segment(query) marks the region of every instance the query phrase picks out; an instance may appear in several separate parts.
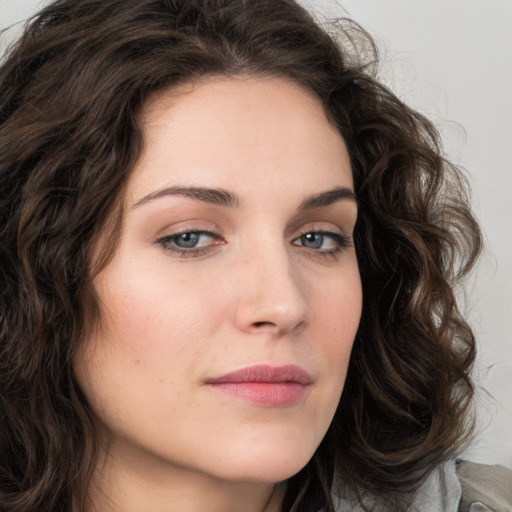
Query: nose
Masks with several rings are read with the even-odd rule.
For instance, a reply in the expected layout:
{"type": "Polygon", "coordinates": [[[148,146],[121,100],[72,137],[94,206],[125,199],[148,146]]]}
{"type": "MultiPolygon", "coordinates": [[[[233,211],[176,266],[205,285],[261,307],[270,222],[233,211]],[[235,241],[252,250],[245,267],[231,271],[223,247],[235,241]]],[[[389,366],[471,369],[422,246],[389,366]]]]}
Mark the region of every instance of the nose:
{"type": "Polygon", "coordinates": [[[289,255],[285,246],[258,252],[246,258],[241,262],[236,283],[238,294],[235,315],[235,323],[240,330],[251,333],[266,332],[278,337],[300,329],[310,321],[311,311],[307,299],[307,288],[297,269],[293,268],[289,255]]]}

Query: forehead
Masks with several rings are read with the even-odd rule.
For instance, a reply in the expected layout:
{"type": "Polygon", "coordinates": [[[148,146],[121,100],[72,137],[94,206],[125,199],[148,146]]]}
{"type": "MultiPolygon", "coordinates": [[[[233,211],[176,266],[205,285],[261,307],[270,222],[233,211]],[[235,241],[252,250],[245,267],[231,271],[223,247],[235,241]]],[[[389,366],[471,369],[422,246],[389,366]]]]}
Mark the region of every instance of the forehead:
{"type": "Polygon", "coordinates": [[[164,91],[153,97],[142,111],[141,124],[146,147],[134,171],[129,189],[129,200],[133,200],[159,187],[173,185],[175,181],[187,185],[218,186],[243,189],[285,180],[295,187],[303,187],[302,194],[311,193],[311,185],[319,189],[331,188],[333,179],[339,181],[335,185],[352,186],[350,166],[344,141],[335,127],[328,121],[320,100],[297,84],[283,78],[252,77],[220,78],[212,77],[195,83],[164,91]]]}

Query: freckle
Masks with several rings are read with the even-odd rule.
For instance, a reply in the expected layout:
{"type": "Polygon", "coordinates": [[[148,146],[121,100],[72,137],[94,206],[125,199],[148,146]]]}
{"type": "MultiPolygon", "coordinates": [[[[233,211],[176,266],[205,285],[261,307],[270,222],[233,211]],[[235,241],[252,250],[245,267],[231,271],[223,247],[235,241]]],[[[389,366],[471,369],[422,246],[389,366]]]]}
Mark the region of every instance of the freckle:
{"type": "Polygon", "coordinates": [[[140,362],[140,360],[136,360],[136,364],[139,364],[140,362]]]}

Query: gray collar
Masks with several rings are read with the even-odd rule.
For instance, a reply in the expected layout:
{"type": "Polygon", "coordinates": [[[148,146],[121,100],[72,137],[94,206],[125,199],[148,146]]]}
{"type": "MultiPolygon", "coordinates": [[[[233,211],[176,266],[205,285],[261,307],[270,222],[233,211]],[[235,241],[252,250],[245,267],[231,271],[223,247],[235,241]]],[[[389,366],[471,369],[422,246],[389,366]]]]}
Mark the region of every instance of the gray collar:
{"type": "MultiPolygon", "coordinates": [[[[409,508],[410,512],[457,512],[459,503],[461,498],[461,488],[457,474],[455,460],[446,463],[436,468],[426,479],[416,492],[412,504],[409,508]]],[[[335,497],[334,501],[337,512],[363,512],[363,509],[351,499],[341,499],[335,497]]],[[[383,512],[389,510],[384,503],[374,508],[383,512]]]]}

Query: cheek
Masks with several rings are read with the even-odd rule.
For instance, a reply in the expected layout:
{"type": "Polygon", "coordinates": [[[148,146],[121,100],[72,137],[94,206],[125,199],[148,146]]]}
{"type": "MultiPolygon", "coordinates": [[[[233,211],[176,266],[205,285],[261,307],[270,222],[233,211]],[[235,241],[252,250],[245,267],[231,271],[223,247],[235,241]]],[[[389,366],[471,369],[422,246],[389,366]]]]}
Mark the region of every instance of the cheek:
{"type": "Polygon", "coordinates": [[[215,331],[217,322],[223,317],[220,313],[222,306],[219,300],[211,300],[212,291],[203,286],[199,280],[174,278],[170,287],[168,277],[159,273],[152,274],[147,272],[142,275],[128,279],[121,276],[110,276],[109,282],[99,282],[97,286],[100,296],[104,297],[103,316],[104,330],[113,345],[119,345],[118,349],[126,355],[130,354],[140,359],[149,359],[154,358],[158,361],[176,357],[177,352],[182,356],[185,349],[189,351],[198,350],[206,342],[209,335],[215,331]]]}
{"type": "Polygon", "coordinates": [[[337,380],[338,387],[342,388],[344,382],[352,348],[361,317],[362,307],[362,288],[357,268],[352,272],[347,274],[344,279],[339,281],[337,286],[335,281],[326,289],[317,291],[314,298],[316,305],[316,329],[321,332],[320,341],[323,346],[324,355],[329,362],[331,377],[337,380]]]}
{"type": "Polygon", "coordinates": [[[344,340],[344,344],[353,342],[359,323],[362,310],[362,288],[357,266],[353,269],[347,269],[339,279],[332,279],[326,282],[323,287],[317,287],[313,290],[311,301],[315,310],[316,316],[325,329],[332,334],[327,339],[336,340],[344,340]]]}
{"type": "MultiPolygon", "coordinates": [[[[95,283],[98,294],[101,298],[102,318],[75,361],[75,369],[78,381],[93,408],[107,427],[113,430],[139,431],[144,429],[138,418],[141,414],[152,419],[155,426],[163,410],[170,416],[178,414],[188,405],[182,398],[199,378],[197,364],[208,350],[209,341],[216,319],[222,317],[214,311],[211,315],[205,310],[206,296],[198,286],[174,281],[171,288],[166,281],[147,272],[142,279],[125,274],[125,279],[113,271],[102,281],[95,283]]],[[[170,424],[168,417],[161,423],[170,424]]],[[[212,307],[218,305],[217,301],[212,301],[212,307]]]]}

